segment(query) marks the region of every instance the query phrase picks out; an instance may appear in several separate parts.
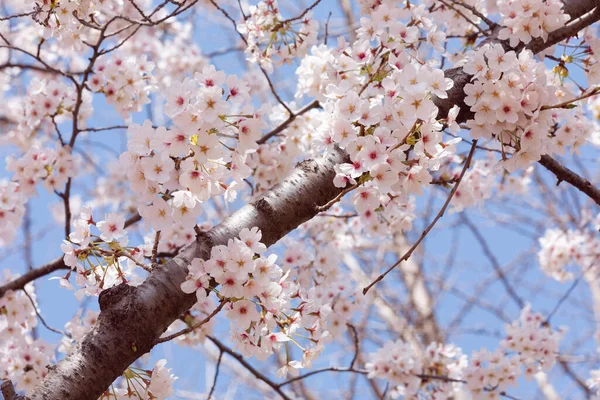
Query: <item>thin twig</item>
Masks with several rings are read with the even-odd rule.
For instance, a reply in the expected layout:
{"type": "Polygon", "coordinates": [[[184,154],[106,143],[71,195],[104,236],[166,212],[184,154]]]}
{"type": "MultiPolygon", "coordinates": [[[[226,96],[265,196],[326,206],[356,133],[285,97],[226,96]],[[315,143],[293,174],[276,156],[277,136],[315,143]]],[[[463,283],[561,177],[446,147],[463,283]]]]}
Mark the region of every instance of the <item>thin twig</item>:
{"type": "Polygon", "coordinates": [[[465,164],[454,186],[444,204],[436,216],[426,229],[423,232],[419,238],[411,248],[395,263],[366,287],[363,290],[363,295],[366,295],[370,288],[380,281],[384,279],[385,276],[399,265],[402,261],[408,260],[414,251],[424,239],[432,228],[443,215],[459,186],[466,172],[470,166],[477,144],[477,140],[474,140],[470,151],[465,161],[465,164]]]}
{"type": "Polygon", "coordinates": [[[360,348],[360,344],[357,330],[356,329],[352,324],[348,323],[347,325],[350,329],[352,333],[354,344],[354,348],[355,350],[353,358],[349,366],[349,369],[353,369],[354,365],[355,364],[359,354],[360,348]]]}
{"type": "Polygon", "coordinates": [[[201,321],[189,327],[178,332],[162,338],[160,338],[154,343],[157,344],[167,342],[176,338],[180,336],[191,332],[198,328],[207,323],[228,303],[224,300],[220,302],[219,306],[212,311],[208,316],[201,321]]]}
{"type": "Polygon", "coordinates": [[[23,17],[30,16],[36,12],[35,10],[30,12],[24,13],[11,15],[7,17],[0,17],[0,21],[10,20],[11,19],[23,17]]]}
{"type": "Polygon", "coordinates": [[[258,379],[262,381],[272,388],[285,400],[290,400],[292,399],[281,390],[281,385],[276,384],[270,379],[251,365],[251,364],[246,361],[243,356],[235,352],[226,346],[217,339],[212,336],[207,336],[220,350],[232,356],[233,357],[258,379]]]}
{"type": "Polygon", "coordinates": [[[453,3],[460,6],[464,7],[487,24],[490,29],[494,29],[499,25],[488,18],[480,12],[474,7],[470,5],[463,2],[459,2],[456,0],[449,0],[453,3]]]}
{"type": "Polygon", "coordinates": [[[321,1],[322,0],[317,0],[310,6],[303,11],[299,16],[284,20],[279,24],[284,24],[295,21],[296,20],[302,19],[306,14],[318,5],[321,1]]]}
{"type": "Polygon", "coordinates": [[[267,81],[272,93],[276,99],[284,108],[288,113],[292,117],[293,113],[289,106],[284,102],[276,91],[274,86],[268,74],[265,69],[261,66],[259,66],[260,69],[267,80],[267,81]]]}
{"type": "Polygon", "coordinates": [[[549,324],[551,319],[571,293],[576,287],[581,280],[580,276],[579,278],[575,279],[575,280],[569,288],[558,301],[554,308],[553,309],[548,315],[545,321],[545,324],[549,324]]]}
{"type": "Polygon", "coordinates": [[[357,373],[365,375],[369,372],[365,370],[359,370],[351,368],[331,367],[327,367],[329,368],[324,368],[312,371],[307,373],[290,379],[277,385],[278,388],[282,387],[289,384],[306,378],[311,376],[325,372],[357,373]]]}
{"type": "Polygon", "coordinates": [[[292,114],[282,123],[274,129],[268,133],[262,136],[257,142],[259,145],[266,143],[269,139],[278,134],[284,130],[298,117],[315,108],[320,108],[321,106],[319,102],[315,100],[297,112],[292,114]]]}
{"type": "Polygon", "coordinates": [[[570,108],[574,107],[573,103],[579,101],[583,100],[590,97],[597,95],[600,91],[600,87],[596,87],[588,93],[567,101],[558,104],[547,106],[543,106],[539,109],[541,110],[545,110],[565,108],[570,108]]]}
{"type": "Polygon", "coordinates": [[[329,32],[328,31],[330,19],[332,15],[332,12],[330,11],[325,25],[325,29],[324,42],[325,46],[327,46],[328,36],[329,32]]]}
{"type": "Polygon", "coordinates": [[[207,400],[210,400],[213,394],[216,387],[218,377],[221,363],[224,352],[221,349],[220,351],[216,366],[214,378],[212,386],[207,398],[207,400]]]}
{"type": "Polygon", "coordinates": [[[457,9],[453,6],[452,5],[447,3],[443,0],[437,0],[439,1],[447,7],[451,9],[468,22],[476,28],[479,32],[485,36],[487,36],[487,33],[477,24],[468,17],[461,11],[457,9]]]}
{"type": "Polygon", "coordinates": [[[316,206],[316,210],[319,212],[326,211],[333,206],[333,205],[341,200],[343,196],[360,186],[360,183],[355,183],[357,184],[352,185],[341,192],[334,198],[324,205],[320,206],[316,206]]]}
{"type": "Polygon", "coordinates": [[[70,337],[72,336],[63,331],[52,327],[47,324],[44,319],[41,315],[33,299],[29,294],[26,289],[23,289],[24,294],[27,296],[38,318],[43,325],[49,330],[58,334],[60,334],[64,336],[70,337]]]}
{"type": "Polygon", "coordinates": [[[518,304],[521,309],[525,306],[524,300],[518,295],[509,282],[500,265],[488,245],[480,231],[477,228],[468,218],[465,213],[461,213],[461,220],[471,231],[482,248],[484,253],[490,261],[494,270],[510,297],[518,304]]]}

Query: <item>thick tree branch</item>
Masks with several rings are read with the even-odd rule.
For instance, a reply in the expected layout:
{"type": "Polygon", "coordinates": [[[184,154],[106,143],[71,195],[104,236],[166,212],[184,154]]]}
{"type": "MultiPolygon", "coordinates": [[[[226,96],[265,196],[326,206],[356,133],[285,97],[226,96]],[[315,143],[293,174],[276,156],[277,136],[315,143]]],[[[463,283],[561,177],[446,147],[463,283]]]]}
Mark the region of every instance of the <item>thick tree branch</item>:
{"type": "Polygon", "coordinates": [[[235,213],[205,234],[168,263],[158,266],[143,284],[135,288],[123,284],[101,292],[99,299],[101,312],[97,322],[71,353],[50,371],[43,382],[29,395],[33,399],[60,398],[65,399],[95,399],[136,359],[150,350],[169,325],[196,302],[195,294],[186,294],[179,288],[187,274],[187,267],[193,259],[198,257],[207,259],[213,245],[226,244],[230,238],[236,237],[241,229],[257,226],[262,232],[262,241],[269,246],[303,223],[316,215],[318,205],[325,204],[342,190],[333,186],[334,166],[348,161],[344,152],[336,148],[326,159],[305,161],[299,164],[296,169],[287,179],[235,213]]]}

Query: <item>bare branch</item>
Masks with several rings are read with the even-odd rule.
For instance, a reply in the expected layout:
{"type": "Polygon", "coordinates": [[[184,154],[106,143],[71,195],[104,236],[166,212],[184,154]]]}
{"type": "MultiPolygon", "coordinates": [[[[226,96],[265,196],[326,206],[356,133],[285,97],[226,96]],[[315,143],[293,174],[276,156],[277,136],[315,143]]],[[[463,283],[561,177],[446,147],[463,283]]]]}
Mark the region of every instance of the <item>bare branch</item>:
{"type": "Polygon", "coordinates": [[[594,186],[587,180],[570,169],[562,165],[553,158],[547,155],[543,155],[539,162],[542,166],[554,174],[557,178],[557,186],[563,181],[567,182],[578,189],[592,199],[596,204],[600,205],[600,190],[594,186]]]}
{"type": "Polygon", "coordinates": [[[220,351],[228,354],[233,357],[258,379],[264,382],[274,390],[285,400],[291,400],[291,398],[284,393],[281,389],[281,385],[276,384],[270,379],[255,368],[243,358],[243,356],[237,353],[230,349],[222,343],[217,339],[211,336],[207,336],[219,349],[220,351]]]}
{"type": "Polygon", "coordinates": [[[465,164],[456,182],[444,204],[436,216],[429,225],[423,232],[419,238],[411,248],[395,263],[363,289],[363,295],[366,295],[370,288],[380,281],[383,280],[386,275],[394,269],[402,262],[408,260],[414,251],[424,239],[437,222],[444,214],[466,172],[470,166],[477,144],[477,140],[474,140],[469,153],[465,161],[465,164]]]}
{"type": "Polygon", "coordinates": [[[225,304],[227,304],[227,301],[221,301],[218,307],[214,310],[205,318],[201,321],[187,328],[166,337],[161,338],[155,342],[158,344],[167,342],[176,338],[182,335],[187,334],[204,325],[210,321],[217,313],[221,311],[225,304]]]}

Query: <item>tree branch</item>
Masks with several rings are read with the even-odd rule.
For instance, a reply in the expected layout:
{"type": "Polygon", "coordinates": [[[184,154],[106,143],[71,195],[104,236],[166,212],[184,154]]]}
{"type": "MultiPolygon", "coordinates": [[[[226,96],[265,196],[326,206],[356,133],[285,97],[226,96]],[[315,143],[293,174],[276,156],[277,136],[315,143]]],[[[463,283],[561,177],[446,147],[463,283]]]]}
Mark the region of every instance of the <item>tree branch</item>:
{"type": "Polygon", "coordinates": [[[262,240],[268,247],[297,227],[317,214],[317,204],[325,204],[343,189],[334,187],[335,165],[348,161],[345,152],[335,148],[326,159],[302,161],[288,178],[249,204],[245,206],[208,232],[199,236],[197,240],[164,265],[157,266],[145,282],[137,288],[122,284],[104,291],[99,295],[100,314],[96,323],[70,354],[58,363],[48,374],[42,383],[35,388],[30,395],[31,399],[59,398],[68,399],[97,398],[131,363],[151,349],[169,325],[196,302],[196,295],[182,292],[179,285],[186,279],[188,266],[194,258],[208,259],[212,246],[227,243],[228,239],[236,237],[243,228],[258,227],[262,232],[262,240]]]}
{"type": "Polygon", "coordinates": [[[578,189],[592,199],[596,204],[600,205],[600,190],[591,184],[588,180],[577,174],[575,172],[561,164],[553,158],[547,155],[543,155],[539,162],[542,166],[554,174],[557,179],[557,186],[563,181],[567,182],[578,189]]]}
{"type": "Polygon", "coordinates": [[[225,352],[233,357],[258,379],[264,382],[272,388],[285,400],[290,400],[292,399],[288,396],[281,390],[280,385],[274,383],[273,381],[256,369],[250,364],[239,354],[230,349],[219,341],[219,340],[211,336],[207,336],[219,349],[221,352],[225,352]]]}

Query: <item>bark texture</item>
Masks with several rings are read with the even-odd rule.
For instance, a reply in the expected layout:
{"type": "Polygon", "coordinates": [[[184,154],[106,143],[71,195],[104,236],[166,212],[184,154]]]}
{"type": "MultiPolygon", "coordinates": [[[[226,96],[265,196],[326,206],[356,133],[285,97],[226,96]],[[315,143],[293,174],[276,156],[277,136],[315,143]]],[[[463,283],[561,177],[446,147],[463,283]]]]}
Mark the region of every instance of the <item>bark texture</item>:
{"type": "MultiPolygon", "coordinates": [[[[186,279],[187,267],[193,258],[208,258],[212,246],[225,243],[243,228],[259,227],[263,235],[262,241],[270,246],[317,213],[317,206],[325,204],[337,196],[341,190],[333,185],[334,165],[347,161],[347,155],[342,151],[336,149],[324,159],[301,162],[287,179],[250,204],[244,207],[202,236],[167,264],[157,267],[143,284],[135,288],[124,284],[105,291],[99,297],[101,311],[97,323],[68,356],[50,369],[44,381],[33,390],[30,399],[96,399],[134,361],[153,347],[158,339],[171,323],[194,304],[196,296],[183,293],[179,285],[186,279]]],[[[440,118],[446,116],[449,109],[457,103],[461,108],[460,123],[469,117],[469,110],[464,104],[464,86],[471,78],[460,69],[455,68],[446,71],[446,75],[454,80],[454,88],[450,91],[448,99],[436,99],[440,118]]],[[[565,2],[567,12],[574,20],[596,8],[596,0],[572,0],[565,2]]],[[[591,25],[597,18],[586,22],[591,25]]]]}

